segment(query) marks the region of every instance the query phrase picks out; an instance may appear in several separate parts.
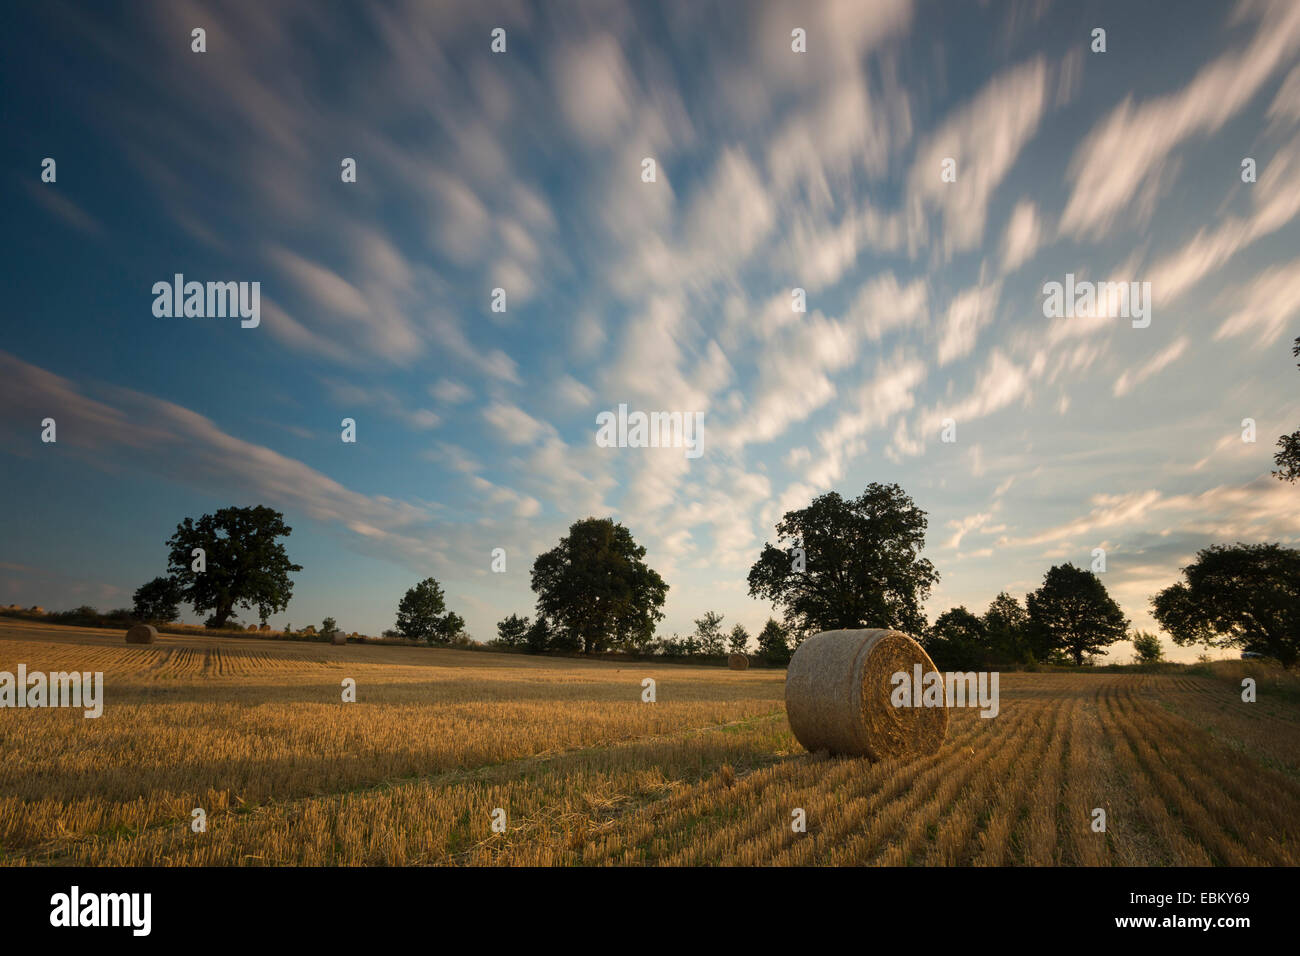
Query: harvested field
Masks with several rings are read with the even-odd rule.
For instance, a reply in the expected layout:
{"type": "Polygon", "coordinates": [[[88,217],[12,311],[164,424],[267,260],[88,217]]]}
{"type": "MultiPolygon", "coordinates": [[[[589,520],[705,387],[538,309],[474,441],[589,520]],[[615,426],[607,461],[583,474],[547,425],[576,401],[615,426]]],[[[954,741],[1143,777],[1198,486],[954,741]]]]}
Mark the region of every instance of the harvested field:
{"type": "Polygon", "coordinates": [[[79,711],[0,709],[0,849],[5,864],[540,864],[748,864],[1079,865],[1300,863],[1300,693],[1290,677],[1235,663],[1169,673],[1004,673],[999,716],[982,720],[975,709],[953,710],[946,740],[936,754],[883,761],[810,755],[795,741],[784,715],[784,671],[594,662],[448,650],[163,636],[155,645],[125,645],[119,632],[0,622],[0,670],[102,670],[105,689],[104,715],[86,720],[79,711]],[[1259,672],[1260,702],[1241,704],[1239,680],[1259,672]],[[640,680],[656,678],[658,703],[642,704],[640,680]],[[190,810],[207,810],[208,833],[190,832],[190,810]],[[341,703],[341,681],[356,679],[357,704],[341,703]],[[507,810],[507,832],[492,833],[491,812],[507,810]],[[1107,811],[1106,833],[1089,828],[1096,807],[1107,811]],[[807,832],[791,831],[793,809],[805,810],[807,832]]]}

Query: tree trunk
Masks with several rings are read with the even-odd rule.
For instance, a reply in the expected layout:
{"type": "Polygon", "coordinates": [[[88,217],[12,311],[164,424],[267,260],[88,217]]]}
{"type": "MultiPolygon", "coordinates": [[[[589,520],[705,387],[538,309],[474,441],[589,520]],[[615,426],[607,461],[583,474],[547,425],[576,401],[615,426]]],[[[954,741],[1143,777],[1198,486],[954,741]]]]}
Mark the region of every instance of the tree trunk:
{"type": "Polygon", "coordinates": [[[213,625],[213,629],[219,629],[224,628],[233,612],[233,600],[219,603],[214,614],[213,625]]]}

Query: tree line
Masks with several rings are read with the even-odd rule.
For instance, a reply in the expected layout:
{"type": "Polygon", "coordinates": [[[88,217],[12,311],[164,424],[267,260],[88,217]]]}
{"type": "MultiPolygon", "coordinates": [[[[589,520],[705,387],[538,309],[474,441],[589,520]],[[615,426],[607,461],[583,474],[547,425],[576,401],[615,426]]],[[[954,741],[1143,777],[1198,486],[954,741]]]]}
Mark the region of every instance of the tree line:
{"type": "MultiPolygon", "coordinates": [[[[949,671],[1050,663],[1087,664],[1120,640],[1131,639],[1140,661],[1160,660],[1162,647],[1155,635],[1129,632],[1130,624],[1096,573],[1066,563],[1048,568],[1040,586],[1021,600],[1000,592],[981,616],[960,605],[945,611],[929,624],[922,607],[941,576],[923,556],[927,516],[898,485],[872,483],[855,499],[828,491],[802,509],[787,512],[776,526],[777,544],[765,543],[748,576],[748,593],[780,610],[757,635],[757,656],[771,664],[784,664],[801,641],[815,632],[842,628],[889,627],[917,636],[938,666],[949,671]]],[[[600,655],[611,651],[676,658],[715,658],[749,651],[750,635],[741,624],[724,631],[722,615],[707,611],[688,635],[655,636],[669,588],[625,526],[607,517],[577,520],[554,548],[536,557],[530,573],[537,604],[531,617],[513,613],[498,623],[492,646],[530,651],[600,655]]],[[[1240,544],[1203,548],[1179,581],[1151,597],[1152,615],[1177,644],[1239,649],[1272,657],[1293,668],[1300,641],[1300,551],[1272,543],[1240,544]]],[[[291,531],[277,511],[262,507],[224,509],[195,521],[186,518],[169,541],[169,572],[136,591],[134,614],[141,620],[174,621],[182,600],[209,614],[208,627],[225,627],[237,607],[256,608],[262,620],[286,608],[293,591],[289,573],[298,571],[279,540],[291,531]]],[[[384,633],[441,645],[469,644],[463,617],[448,609],[441,585],[431,576],[409,589],[398,604],[395,629],[384,633]]],[[[337,627],[330,617],[322,628],[337,627]]]]}

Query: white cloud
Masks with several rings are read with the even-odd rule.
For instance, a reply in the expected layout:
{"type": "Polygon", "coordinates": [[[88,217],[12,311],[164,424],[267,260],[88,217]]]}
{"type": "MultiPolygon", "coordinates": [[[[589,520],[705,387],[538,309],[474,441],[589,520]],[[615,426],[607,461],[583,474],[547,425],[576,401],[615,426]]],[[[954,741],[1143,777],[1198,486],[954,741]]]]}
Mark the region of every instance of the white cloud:
{"type": "Polygon", "coordinates": [[[533,517],[541,513],[541,505],[537,499],[503,486],[497,485],[479,476],[475,475],[470,478],[471,485],[493,505],[505,505],[510,507],[512,515],[519,518],[533,517]]]}
{"type": "Polygon", "coordinates": [[[590,406],[594,399],[594,391],[572,376],[566,374],[556,383],[556,393],[561,403],[574,408],[584,408],[590,406]]]}
{"type": "Polygon", "coordinates": [[[830,376],[855,361],[857,349],[854,334],[841,323],[814,310],[797,325],[787,327],[766,345],[758,360],[758,379],[751,391],[753,401],[748,411],[726,433],[726,443],[737,449],[747,444],[766,442],[782,434],[789,425],[802,420],[832,399],[836,390],[830,376]]]}
{"type": "Polygon", "coordinates": [[[960,400],[940,403],[929,407],[920,414],[913,427],[909,428],[905,420],[900,419],[890,444],[885,451],[886,457],[895,462],[922,454],[925,450],[926,438],[937,438],[945,418],[953,418],[960,432],[965,425],[1002,409],[1021,399],[1028,399],[1030,378],[1027,370],[1013,362],[999,349],[994,349],[971,392],[960,400]]]}
{"type": "Polygon", "coordinates": [[[777,0],[765,6],[755,34],[759,45],[757,53],[768,81],[782,87],[801,87],[824,81],[860,64],[865,54],[904,33],[911,23],[913,12],[912,0],[876,0],[868,4],[855,0],[826,0],[813,4],[792,0],[777,0]],[[796,25],[805,28],[808,38],[808,54],[791,55],[791,30],[796,25]]]}
{"type": "Polygon", "coordinates": [[[1234,21],[1257,15],[1260,21],[1255,35],[1244,49],[1222,55],[1201,69],[1186,88],[1135,106],[1131,96],[1098,123],[1077,148],[1067,173],[1074,186],[1061,219],[1061,232],[1079,236],[1101,236],[1130,205],[1142,186],[1151,184],[1164,173],[1171,152],[1190,138],[1217,131],[1255,96],[1266,80],[1300,48],[1300,6],[1287,0],[1264,3],[1243,1],[1234,8],[1234,21]]]}
{"type": "Polygon", "coordinates": [[[382,496],[368,496],[354,491],[297,460],[225,432],[208,418],[175,404],[125,388],[107,388],[104,395],[112,402],[95,400],[69,381],[0,351],[0,426],[16,443],[18,431],[27,434],[30,422],[52,415],[58,421],[60,447],[71,449],[93,467],[110,467],[153,479],[168,479],[212,493],[238,488],[242,497],[298,511],[315,520],[359,533],[392,555],[420,564],[446,557],[428,545],[427,525],[434,517],[428,508],[382,496]]]}
{"type": "Polygon", "coordinates": [[[1290,71],[1282,84],[1268,110],[1268,117],[1277,127],[1300,122],[1300,65],[1290,71]]]}
{"type": "Polygon", "coordinates": [[[690,247],[686,267],[693,272],[699,271],[705,263],[736,264],[743,261],[769,233],[775,222],[775,212],[754,166],[740,150],[727,149],[718,160],[707,183],[693,197],[685,217],[685,234],[690,247]]]}
{"type": "Polygon", "coordinates": [[[485,248],[491,230],[491,217],[486,207],[469,185],[453,174],[443,171],[435,171],[431,177],[439,204],[439,214],[434,220],[434,236],[439,249],[457,264],[467,265],[475,261],[485,248]]]}
{"type": "Polygon", "coordinates": [[[1180,337],[1154,356],[1145,364],[1134,370],[1125,371],[1116,381],[1113,388],[1113,394],[1118,397],[1128,393],[1135,386],[1152,377],[1177,360],[1185,351],[1189,343],[1187,337],[1180,337]]]}
{"type": "Polygon", "coordinates": [[[924,279],[918,279],[902,287],[892,272],[886,272],[869,280],[859,289],[849,310],[848,317],[870,341],[878,341],[889,331],[922,326],[928,321],[928,293],[924,279]]]}
{"type": "Polygon", "coordinates": [[[1186,244],[1157,263],[1150,271],[1153,296],[1162,304],[1170,303],[1255,241],[1276,231],[1300,214],[1300,136],[1280,149],[1263,169],[1258,182],[1250,187],[1254,210],[1249,217],[1226,216],[1214,227],[1204,227],[1186,244]]]}
{"type": "Polygon", "coordinates": [[[1294,508],[1294,489],[1265,475],[1243,486],[1221,485],[1197,494],[1166,494],[1156,488],[1119,494],[1096,494],[1091,499],[1092,508],[1087,514],[1028,536],[1001,539],[998,545],[1029,546],[1093,537],[1107,529],[1116,529],[1130,534],[1149,527],[1164,536],[1176,531],[1233,541],[1242,541],[1275,536],[1282,530],[1300,534],[1300,511],[1294,508]]]}
{"type": "Polygon", "coordinates": [[[787,466],[792,468],[811,460],[811,452],[809,448],[805,446],[798,446],[790,449],[784,457],[784,461],[787,466]]]}
{"type": "Polygon", "coordinates": [[[494,349],[483,352],[472,344],[465,335],[458,321],[449,314],[440,311],[429,317],[430,328],[436,341],[456,358],[471,365],[493,378],[520,385],[516,362],[502,351],[494,349]]]}
{"type": "Polygon", "coordinates": [[[1027,143],[1035,133],[1046,106],[1048,73],[1045,61],[1039,57],[993,79],[970,102],[953,113],[922,143],[908,180],[909,196],[941,211],[944,226],[943,239],[944,248],[959,251],[975,247],[983,237],[989,201],[1027,143]],[[941,164],[950,157],[956,161],[956,182],[941,181],[941,164]]]}
{"type": "Polygon", "coordinates": [[[1215,341],[1250,333],[1256,346],[1262,348],[1272,344],[1283,332],[1291,318],[1300,312],[1300,258],[1285,264],[1272,267],[1255,276],[1247,285],[1232,296],[1237,308],[1221,323],[1214,335],[1215,341]]]}
{"type": "Polygon", "coordinates": [[[429,387],[428,391],[432,397],[446,404],[458,404],[469,400],[472,396],[472,391],[460,383],[449,379],[441,379],[429,387]]]}
{"type": "Polygon", "coordinates": [[[636,96],[635,85],[618,39],[607,33],[600,33],[566,45],[557,50],[553,62],[558,101],[565,119],[583,142],[589,145],[609,145],[625,127],[631,117],[636,96]]]}
{"type": "Polygon", "coordinates": [[[549,423],[541,421],[514,405],[501,401],[495,401],[483,410],[483,416],[498,432],[507,441],[513,444],[529,445],[544,437],[551,437],[555,435],[555,429],[549,423]]]}
{"type": "Polygon", "coordinates": [[[1011,272],[1032,257],[1040,245],[1042,231],[1038,218],[1035,204],[1028,200],[1021,200],[1015,206],[1009,219],[1003,241],[1002,253],[1003,261],[1002,268],[1004,272],[1011,272]]]}
{"type": "Polygon", "coordinates": [[[974,349],[979,332],[992,321],[998,302],[1001,285],[1000,281],[975,286],[962,292],[953,299],[948,308],[938,347],[938,364],[942,366],[967,355],[974,349]]]}
{"type": "Polygon", "coordinates": [[[365,316],[368,311],[368,305],[361,291],[334,272],[283,247],[273,246],[267,250],[268,258],[294,282],[300,293],[318,307],[345,317],[355,318],[365,316]]]}
{"type": "Polygon", "coordinates": [[[982,529],[987,525],[992,516],[991,512],[972,514],[962,519],[948,521],[947,526],[954,529],[954,535],[942,546],[954,550],[959,548],[964,537],[972,532],[982,529]]]}
{"type": "Polygon", "coordinates": [[[796,112],[772,140],[767,149],[767,166],[776,189],[784,195],[798,185],[813,205],[822,208],[834,205],[837,188],[848,183],[853,169],[859,165],[874,177],[885,173],[891,142],[891,129],[880,106],[872,102],[865,77],[856,70],[850,70],[833,82],[829,92],[809,109],[796,112]]]}

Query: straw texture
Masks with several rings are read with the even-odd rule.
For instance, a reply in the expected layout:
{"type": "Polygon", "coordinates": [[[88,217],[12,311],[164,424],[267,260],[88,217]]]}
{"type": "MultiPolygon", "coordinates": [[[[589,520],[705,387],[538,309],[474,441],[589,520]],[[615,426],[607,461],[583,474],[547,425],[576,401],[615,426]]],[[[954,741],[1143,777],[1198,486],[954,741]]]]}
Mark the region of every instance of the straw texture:
{"type": "Polygon", "coordinates": [[[158,637],[158,632],[154,626],[146,624],[138,624],[131,627],[126,633],[126,642],[134,644],[151,644],[156,642],[158,637]]]}
{"type": "Polygon", "coordinates": [[[788,720],[797,739],[809,751],[824,750],[836,755],[863,756],[878,760],[890,757],[911,757],[935,752],[941,746],[948,727],[947,707],[893,707],[890,701],[892,675],[900,671],[912,677],[914,664],[921,663],[923,675],[936,669],[922,647],[904,633],[887,629],[850,629],[822,632],[803,642],[792,657],[787,673],[785,698],[788,720]]]}

